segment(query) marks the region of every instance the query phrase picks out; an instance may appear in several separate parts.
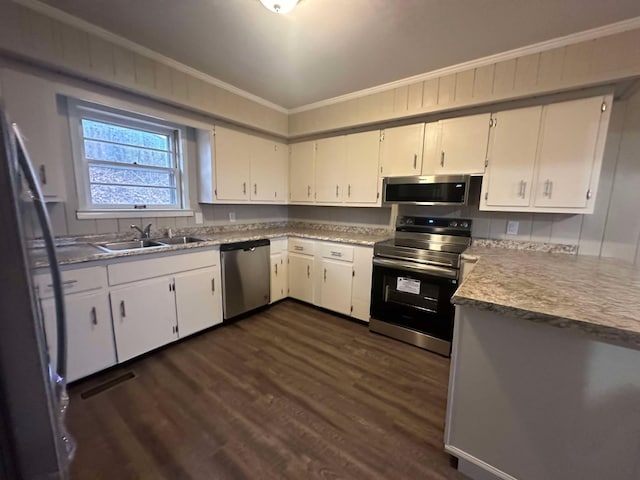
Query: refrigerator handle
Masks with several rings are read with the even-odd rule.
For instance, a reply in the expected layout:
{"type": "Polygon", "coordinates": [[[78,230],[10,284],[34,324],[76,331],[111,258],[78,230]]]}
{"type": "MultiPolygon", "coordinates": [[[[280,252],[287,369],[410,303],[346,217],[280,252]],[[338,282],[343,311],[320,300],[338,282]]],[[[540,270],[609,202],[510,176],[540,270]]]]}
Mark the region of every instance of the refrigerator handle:
{"type": "Polygon", "coordinates": [[[17,125],[13,122],[12,126],[17,142],[17,155],[19,167],[33,196],[33,202],[41,229],[50,268],[55,302],[57,346],[57,373],[62,379],[63,384],[66,384],[67,358],[66,331],[64,301],[61,274],[58,263],[52,230],[44,198],[32,163],[25,147],[21,133],[17,125]]]}

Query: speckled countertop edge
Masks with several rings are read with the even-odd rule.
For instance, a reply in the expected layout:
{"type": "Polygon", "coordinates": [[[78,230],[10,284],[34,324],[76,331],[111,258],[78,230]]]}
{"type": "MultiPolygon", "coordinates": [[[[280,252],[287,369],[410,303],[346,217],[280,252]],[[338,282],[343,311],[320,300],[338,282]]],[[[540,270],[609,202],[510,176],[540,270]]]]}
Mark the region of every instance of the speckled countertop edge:
{"type": "MultiPolygon", "coordinates": [[[[196,243],[162,246],[135,250],[112,252],[104,252],[92,244],[118,240],[131,240],[131,234],[98,235],[89,237],[69,237],[57,239],[58,249],[58,264],[63,265],[71,265],[113,259],[142,256],[157,253],[162,253],[214,247],[224,244],[261,239],[272,239],[282,237],[293,237],[335,242],[364,246],[372,246],[376,242],[390,237],[394,232],[383,229],[369,229],[362,227],[350,227],[315,224],[298,223],[292,225],[282,224],[271,224],[264,228],[246,228],[226,229],[199,228],[174,231],[175,236],[190,235],[204,240],[196,243]]],[[[47,267],[48,262],[42,255],[37,253],[39,249],[32,249],[33,255],[33,268],[47,267]]],[[[161,235],[157,234],[151,236],[161,239],[161,235]]]]}
{"type": "Polygon", "coordinates": [[[618,260],[553,253],[544,250],[532,251],[514,250],[473,246],[465,254],[467,260],[476,260],[476,266],[454,294],[451,303],[561,328],[579,331],[601,340],[631,348],[640,349],[640,268],[618,260]]]}

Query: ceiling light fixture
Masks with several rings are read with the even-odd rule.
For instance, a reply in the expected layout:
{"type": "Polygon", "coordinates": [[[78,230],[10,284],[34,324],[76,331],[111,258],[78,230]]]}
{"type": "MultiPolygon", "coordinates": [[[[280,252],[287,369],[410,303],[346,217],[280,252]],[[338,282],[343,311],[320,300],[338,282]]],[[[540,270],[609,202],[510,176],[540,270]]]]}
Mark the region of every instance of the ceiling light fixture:
{"type": "Polygon", "coordinates": [[[261,3],[269,10],[275,13],[282,14],[290,13],[293,9],[300,0],[260,0],[261,3]]]}

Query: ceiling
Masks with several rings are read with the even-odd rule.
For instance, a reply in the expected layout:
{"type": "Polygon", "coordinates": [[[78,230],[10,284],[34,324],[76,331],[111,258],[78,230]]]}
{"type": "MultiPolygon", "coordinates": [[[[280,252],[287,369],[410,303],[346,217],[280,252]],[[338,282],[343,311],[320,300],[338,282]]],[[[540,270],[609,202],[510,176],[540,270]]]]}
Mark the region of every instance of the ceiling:
{"type": "Polygon", "coordinates": [[[640,1],[634,0],[302,0],[293,12],[285,16],[272,14],[256,0],[42,0],[49,4],[239,88],[284,107],[292,108],[512,49],[627,19],[640,15],[640,1]]]}

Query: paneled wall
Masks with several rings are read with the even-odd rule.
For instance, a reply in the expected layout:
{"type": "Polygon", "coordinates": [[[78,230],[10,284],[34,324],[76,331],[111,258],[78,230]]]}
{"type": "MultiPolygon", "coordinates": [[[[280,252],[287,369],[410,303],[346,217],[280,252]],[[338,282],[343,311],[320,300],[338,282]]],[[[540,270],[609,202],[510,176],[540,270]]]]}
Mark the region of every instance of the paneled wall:
{"type": "Polygon", "coordinates": [[[68,73],[133,92],[174,105],[183,107],[285,137],[288,133],[288,120],[286,111],[276,109],[249,99],[207,81],[193,72],[189,73],[123,47],[96,35],[43,15],[8,0],[0,0],[0,49],[30,60],[68,73]]]}
{"type": "Polygon", "coordinates": [[[522,98],[571,90],[582,87],[600,85],[640,75],[640,28],[599,38],[485,65],[475,68],[439,76],[435,75],[408,85],[387,89],[374,93],[291,114],[289,118],[289,136],[296,137],[361,125],[466,108],[522,98]]]}

